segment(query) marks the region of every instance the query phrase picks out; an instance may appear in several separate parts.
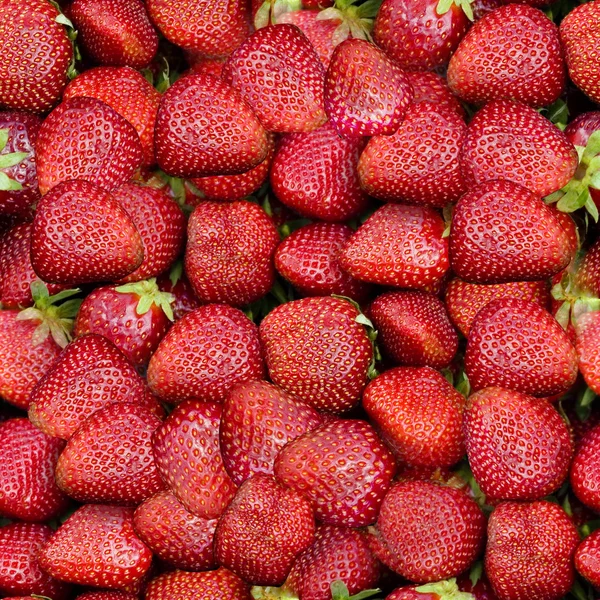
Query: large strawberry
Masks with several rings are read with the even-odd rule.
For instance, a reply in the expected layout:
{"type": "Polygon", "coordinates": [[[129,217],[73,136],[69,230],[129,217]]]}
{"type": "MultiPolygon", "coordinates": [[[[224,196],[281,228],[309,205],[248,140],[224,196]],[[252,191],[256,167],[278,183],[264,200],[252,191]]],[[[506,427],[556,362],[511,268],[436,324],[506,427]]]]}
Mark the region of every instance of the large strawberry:
{"type": "Polygon", "coordinates": [[[600,425],[595,425],[592,429],[587,432],[581,440],[576,452],[571,466],[570,481],[572,489],[576,496],[587,506],[596,512],[600,512],[600,425]]]}
{"type": "Polygon", "coordinates": [[[222,567],[216,570],[200,572],[175,571],[163,574],[150,581],[145,593],[145,600],[252,600],[250,593],[250,586],[235,574],[222,567]]]}

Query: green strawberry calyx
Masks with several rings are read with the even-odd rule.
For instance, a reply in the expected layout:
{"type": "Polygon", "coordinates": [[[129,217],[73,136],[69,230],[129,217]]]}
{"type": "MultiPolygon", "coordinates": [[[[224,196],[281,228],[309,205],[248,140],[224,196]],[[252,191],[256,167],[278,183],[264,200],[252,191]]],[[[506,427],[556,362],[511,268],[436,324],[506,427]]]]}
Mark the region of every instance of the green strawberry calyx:
{"type": "Polygon", "coordinates": [[[562,303],[554,316],[558,323],[566,330],[571,324],[577,328],[577,322],[585,313],[600,311],[600,299],[589,295],[580,289],[576,282],[576,276],[572,273],[566,273],[559,282],[552,287],[551,294],[553,298],[562,303]]]}
{"type": "Polygon", "coordinates": [[[301,0],[265,0],[256,13],[254,20],[254,25],[256,29],[259,29],[277,23],[280,16],[288,12],[301,10],[302,6],[301,0]]]}
{"type": "Polygon", "coordinates": [[[470,21],[474,22],[474,16],[471,4],[472,4],[472,0],[439,0],[439,1],[436,7],[436,13],[440,16],[445,14],[451,9],[453,5],[461,9],[470,21]]]}
{"type": "Polygon", "coordinates": [[[71,43],[73,51],[73,56],[67,71],[67,75],[69,79],[74,79],[79,73],[75,65],[82,60],[81,53],[77,44],[76,43],[78,32],[72,22],[62,11],[60,6],[56,0],[49,0],[50,2],[58,12],[58,14],[54,20],[59,24],[65,27],[68,38],[71,43]]]}
{"type": "MultiPolygon", "coordinates": [[[[23,189],[21,184],[17,181],[11,178],[4,172],[1,169],[6,169],[19,164],[31,154],[27,152],[10,152],[0,154],[0,191],[19,191],[23,189]]],[[[6,148],[11,130],[5,128],[0,130],[0,153],[6,148]]]]}
{"type": "Polygon", "coordinates": [[[371,33],[373,28],[373,23],[381,5],[383,0],[367,0],[361,4],[358,4],[359,0],[336,0],[335,6],[322,10],[317,17],[318,20],[336,20],[341,22],[332,36],[332,42],[334,47],[350,37],[372,41],[371,33]]]}
{"type": "Polygon", "coordinates": [[[269,586],[265,587],[259,586],[253,586],[251,589],[251,595],[254,600],[298,600],[298,595],[284,587],[275,587],[269,586]]]}
{"type": "Polygon", "coordinates": [[[429,583],[415,588],[415,591],[422,593],[436,594],[440,600],[475,600],[475,596],[468,592],[463,592],[459,590],[455,578],[434,583],[429,583]]]}
{"type": "Polygon", "coordinates": [[[382,592],[381,589],[369,589],[361,591],[354,595],[350,596],[347,586],[340,580],[337,580],[331,583],[330,587],[332,598],[332,600],[364,600],[368,599],[377,600],[372,597],[382,592]]]}
{"type": "Polygon", "coordinates": [[[54,341],[59,347],[64,348],[71,341],[74,321],[82,301],[72,297],[81,291],[78,289],[64,290],[54,295],[50,296],[46,285],[41,280],[37,279],[30,284],[31,291],[35,306],[22,310],[17,316],[17,320],[27,320],[40,322],[33,333],[32,340],[32,347],[40,346],[51,334],[54,341]]]}
{"type": "MultiPolygon", "coordinates": [[[[381,593],[381,589],[374,589],[364,590],[354,595],[350,596],[349,591],[345,583],[340,580],[336,580],[330,584],[331,600],[377,600],[374,596],[381,593]]],[[[270,587],[254,586],[251,590],[251,595],[254,600],[298,600],[298,594],[284,587],[270,587]]]]}
{"type": "Polygon", "coordinates": [[[156,278],[150,278],[150,279],[127,284],[116,287],[115,291],[125,294],[134,294],[140,297],[136,306],[136,313],[141,316],[147,313],[154,305],[161,309],[170,321],[174,321],[174,314],[171,306],[175,299],[174,295],[168,292],[161,291],[156,282],[156,278]]]}

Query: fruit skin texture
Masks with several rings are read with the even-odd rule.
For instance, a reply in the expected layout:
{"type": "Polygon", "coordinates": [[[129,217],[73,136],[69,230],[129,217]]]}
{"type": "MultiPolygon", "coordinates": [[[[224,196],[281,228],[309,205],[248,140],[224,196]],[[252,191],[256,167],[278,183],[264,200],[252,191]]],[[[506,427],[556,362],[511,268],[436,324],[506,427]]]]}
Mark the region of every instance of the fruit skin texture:
{"type": "Polygon", "coordinates": [[[414,93],[414,103],[429,102],[439,106],[447,108],[455,113],[464,119],[465,117],[465,111],[459,100],[451,91],[444,77],[432,71],[408,71],[407,75],[414,93]]]}
{"type": "Polygon", "coordinates": [[[600,426],[596,425],[584,435],[580,442],[576,452],[571,466],[570,481],[573,491],[579,500],[596,512],[600,512],[600,480],[599,476],[600,470],[600,426]]]}
{"type": "Polygon", "coordinates": [[[589,387],[596,393],[600,393],[600,312],[590,312],[582,315],[578,318],[576,326],[576,335],[575,346],[579,361],[579,369],[589,387]]]}
{"type": "Polygon", "coordinates": [[[449,62],[448,71],[448,83],[452,91],[468,103],[481,104],[500,98],[516,100],[535,107],[547,106],[557,100],[565,86],[565,66],[557,26],[541,11],[525,4],[511,4],[500,7],[477,21],[461,41],[449,62]]]}
{"type": "Polygon", "coordinates": [[[534,598],[542,600],[559,600],[571,587],[574,580],[573,557],[580,538],[571,520],[559,505],[544,500],[528,503],[505,502],[496,507],[489,518],[487,531],[488,535],[485,557],[485,570],[498,600],[524,600],[534,598]]]}
{"type": "Polygon", "coordinates": [[[347,411],[358,402],[362,391],[366,385],[369,366],[373,356],[372,346],[364,327],[356,321],[359,311],[346,300],[330,297],[314,297],[289,302],[274,309],[261,322],[259,332],[271,381],[293,395],[320,411],[338,414],[347,411]]]}
{"type": "Polygon", "coordinates": [[[464,397],[451,386],[440,373],[430,368],[397,367],[384,372],[369,383],[363,395],[363,407],[385,442],[391,448],[400,464],[418,467],[447,467],[457,463],[464,454],[464,442],[462,428],[464,397]]]}
{"type": "Polygon", "coordinates": [[[227,392],[238,382],[263,379],[265,374],[262,350],[257,327],[239,310],[226,305],[210,304],[201,307],[187,314],[174,324],[162,340],[152,357],[148,367],[147,380],[151,390],[163,400],[173,403],[192,398],[213,402],[222,402],[227,392]]]}
{"type": "Polygon", "coordinates": [[[499,388],[489,387],[472,395],[468,400],[464,418],[465,443],[470,466],[476,481],[489,501],[506,500],[536,500],[555,492],[567,478],[573,449],[569,428],[557,410],[544,398],[538,398],[499,388]]]}
{"type": "Polygon", "coordinates": [[[576,551],[574,559],[575,566],[578,572],[596,588],[600,587],[600,531],[594,531],[580,543],[576,551]]]}
{"type": "Polygon", "coordinates": [[[499,298],[491,302],[478,312],[470,331],[465,354],[465,370],[473,391],[492,386],[501,387],[536,396],[549,396],[565,392],[574,384],[577,374],[577,354],[566,333],[554,318],[536,303],[514,298],[499,298]]]}
{"type": "Polygon", "coordinates": [[[418,583],[434,582],[457,575],[466,570],[474,561],[482,548],[485,534],[485,518],[479,506],[463,491],[430,481],[418,480],[399,482],[393,486],[384,499],[375,529],[371,533],[370,544],[375,553],[382,562],[405,578],[418,583]]]}

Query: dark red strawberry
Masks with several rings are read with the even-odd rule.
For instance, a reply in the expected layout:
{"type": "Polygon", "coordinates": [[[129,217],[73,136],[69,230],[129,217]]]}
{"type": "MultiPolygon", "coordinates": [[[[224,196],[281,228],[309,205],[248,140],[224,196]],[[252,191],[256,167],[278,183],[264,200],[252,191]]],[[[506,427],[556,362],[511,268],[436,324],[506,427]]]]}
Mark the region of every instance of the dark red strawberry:
{"type": "Polygon", "coordinates": [[[596,425],[584,435],[580,442],[571,466],[570,481],[573,491],[579,500],[594,511],[600,512],[600,425],[596,425]]]}
{"type": "Polygon", "coordinates": [[[441,374],[428,367],[418,368],[399,367],[385,372],[371,381],[363,394],[363,407],[387,444],[392,449],[400,464],[418,467],[446,467],[455,464],[464,454],[464,442],[462,428],[464,397],[451,386],[441,374]]]}
{"type": "Polygon", "coordinates": [[[579,369],[587,384],[596,394],[600,393],[600,312],[588,312],[578,317],[576,324],[576,335],[575,346],[579,361],[579,369]]]}
{"type": "Polygon", "coordinates": [[[465,115],[465,111],[457,97],[451,92],[445,79],[440,75],[431,71],[408,71],[407,74],[410,84],[413,89],[414,94],[413,103],[428,102],[446,108],[454,112],[459,116],[464,119],[465,115]]]}
{"type": "Polygon", "coordinates": [[[252,600],[250,593],[250,586],[237,576],[223,567],[213,571],[195,572],[176,571],[160,575],[149,583],[145,593],[145,600],[246,600],[252,600]]]}
{"type": "Polygon", "coordinates": [[[597,589],[600,587],[600,531],[596,530],[582,541],[578,547],[575,554],[574,561],[577,571],[597,589]]]}
{"type": "Polygon", "coordinates": [[[221,403],[228,392],[237,382],[264,379],[265,369],[257,327],[239,310],[225,305],[211,304],[199,308],[187,314],[173,325],[154,353],[148,367],[147,379],[151,390],[161,398],[172,403],[192,398],[221,403]]]}
{"type": "Polygon", "coordinates": [[[385,598],[388,600],[444,600],[448,599],[457,600],[474,600],[475,596],[469,593],[462,592],[458,586],[455,578],[433,583],[421,585],[404,586],[395,590],[385,598]]]}
{"type": "Polygon", "coordinates": [[[171,306],[175,321],[181,318],[186,314],[194,310],[200,306],[200,302],[195,295],[191,285],[183,272],[183,266],[181,262],[177,262],[170,273],[166,273],[157,279],[157,283],[161,291],[169,293],[174,297],[171,306]]]}
{"type": "Polygon", "coordinates": [[[577,290],[582,296],[595,297],[600,297],[600,240],[596,240],[583,256],[580,262],[576,267],[574,278],[574,282],[577,290]]]}
{"type": "Polygon", "coordinates": [[[465,370],[473,391],[492,386],[501,387],[536,396],[549,396],[567,391],[575,381],[577,374],[577,354],[566,333],[553,317],[536,303],[515,298],[499,298],[491,302],[478,312],[470,331],[465,356],[465,370]]]}
{"type": "Polygon", "coordinates": [[[86,592],[82,594],[77,596],[75,600],[139,600],[137,595],[128,594],[124,592],[108,591],[94,591],[90,592],[86,592]]]}
{"type": "Polygon", "coordinates": [[[535,598],[541,600],[556,600],[563,597],[571,587],[574,581],[573,555],[579,542],[579,536],[571,520],[558,504],[545,501],[528,503],[506,502],[499,505],[490,516],[488,526],[488,536],[485,557],[485,570],[496,595],[503,600],[519,600],[527,598],[535,598]]]}

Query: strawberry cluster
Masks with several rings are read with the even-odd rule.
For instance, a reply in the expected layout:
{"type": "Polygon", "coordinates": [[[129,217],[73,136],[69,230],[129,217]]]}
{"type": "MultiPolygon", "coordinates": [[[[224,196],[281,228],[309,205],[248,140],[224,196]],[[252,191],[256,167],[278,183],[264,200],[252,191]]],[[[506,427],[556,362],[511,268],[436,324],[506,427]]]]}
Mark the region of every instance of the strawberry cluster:
{"type": "Polygon", "coordinates": [[[193,0],[0,0],[0,597],[9,600],[384,600],[592,600],[600,584],[600,409],[594,401],[600,390],[600,110],[600,1],[544,0],[193,0]]]}

